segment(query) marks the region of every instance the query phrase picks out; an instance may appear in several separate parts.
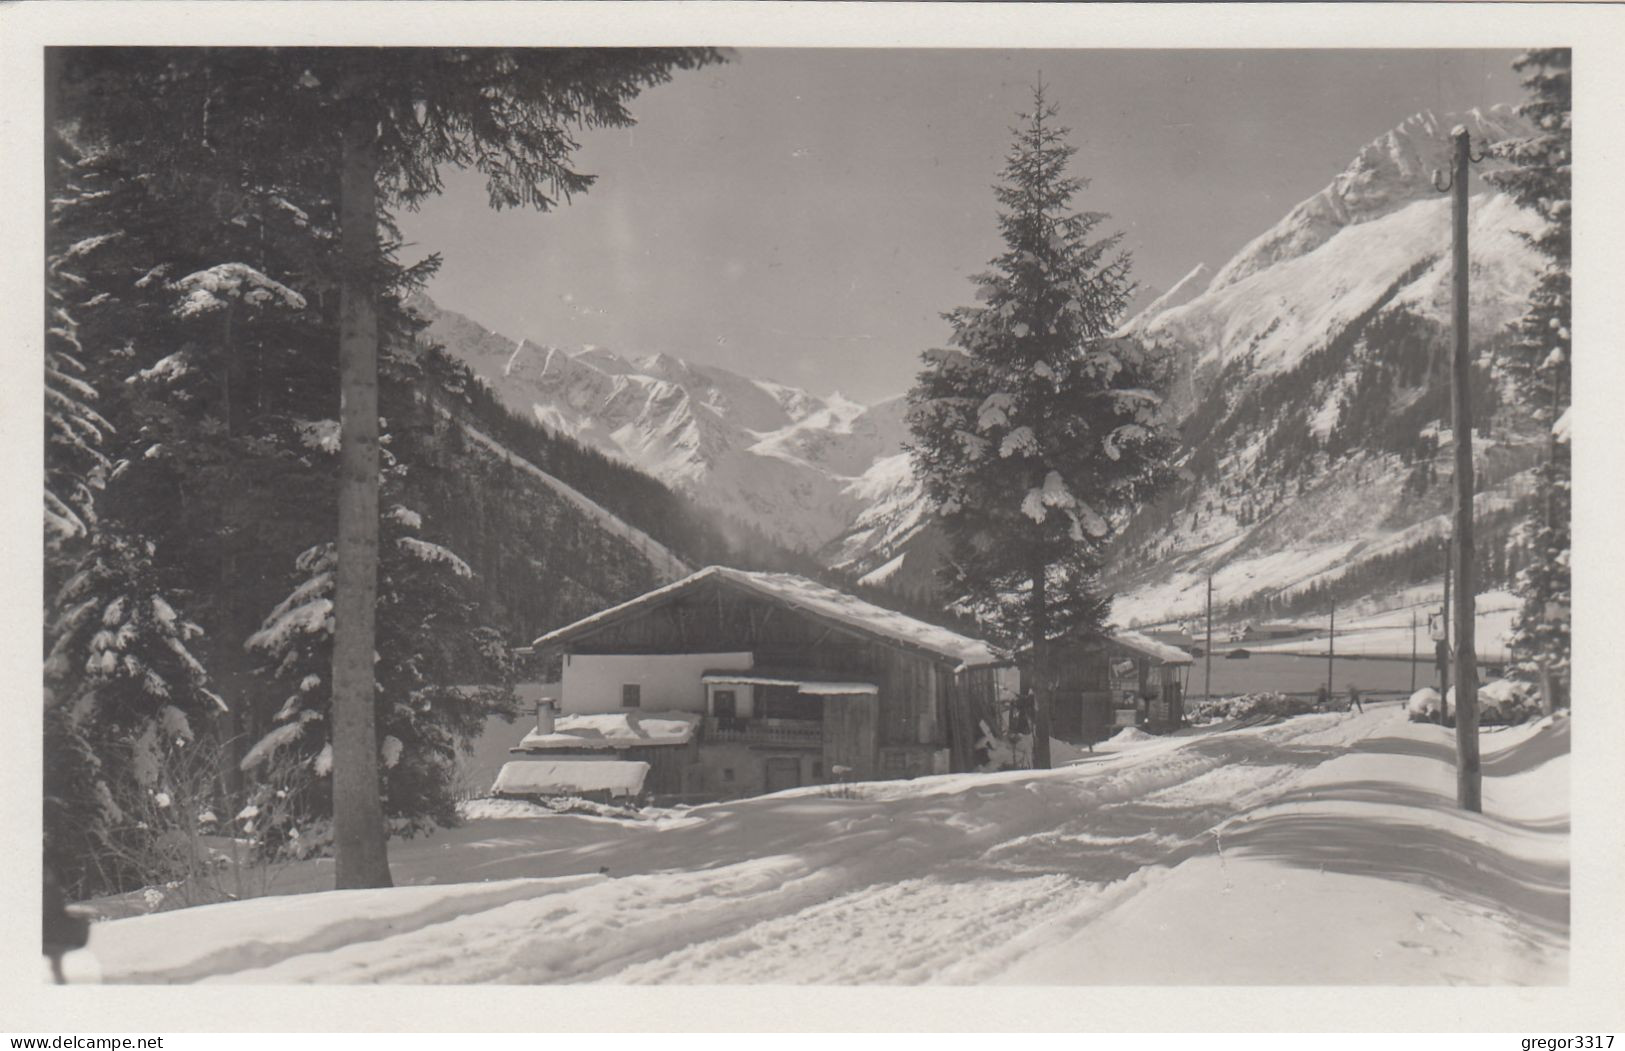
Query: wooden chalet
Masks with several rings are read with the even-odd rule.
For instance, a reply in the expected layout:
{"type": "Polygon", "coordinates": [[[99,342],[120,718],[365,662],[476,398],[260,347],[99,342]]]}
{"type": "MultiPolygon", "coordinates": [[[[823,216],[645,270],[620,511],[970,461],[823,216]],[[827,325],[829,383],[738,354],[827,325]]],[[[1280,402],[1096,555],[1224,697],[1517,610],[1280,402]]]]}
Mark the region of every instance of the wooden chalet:
{"type": "Polygon", "coordinates": [[[601,743],[573,747],[559,735],[595,716],[628,716],[633,727],[661,718],[660,713],[683,713],[696,724],[692,735],[618,735],[612,757],[650,762],[650,794],[656,798],[718,799],[843,780],[887,779],[974,769],[978,722],[992,719],[1001,693],[1014,697],[1017,676],[1006,655],[983,641],[879,607],[799,576],[712,567],[536,639],[536,652],[561,658],[560,713],[551,735],[531,734],[516,752],[585,754],[601,743]]]}
{"type": "Polygon", "coordinates": [[[1143,725],[1157,733],[1177,728],[1184,724],[1184,700],[1186,681],[1193,658],[1187,651],[1130,630],[1055,642],[1050,649],[1051,674],[1056,682],[1052,703],[1051,726],[1053,737],[1079,743],[1103,740],[1125,725],[1143,725]]]}

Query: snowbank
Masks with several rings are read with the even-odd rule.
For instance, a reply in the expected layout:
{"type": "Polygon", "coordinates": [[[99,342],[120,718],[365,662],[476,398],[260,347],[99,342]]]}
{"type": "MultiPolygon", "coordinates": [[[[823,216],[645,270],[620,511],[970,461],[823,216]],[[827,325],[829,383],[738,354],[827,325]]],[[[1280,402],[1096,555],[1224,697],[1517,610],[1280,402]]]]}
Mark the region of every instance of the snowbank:
{"type": "Polygon", "coordinates": [[[243,970],[300,954],[325,952],[388,931],[419,930],[467,913],[534,896],[545,888],[555,891],[603,878],[577,876],[564,879],[515,879],[497,883],[436,886],[404,886],[383,890],[354,890],[272,897],[185,909],[94,925],[89,946],[106,980],[128,983],[183,982],[243,970]]]}
{"type": "Polygon", "coordinates": [[[1135,726],[1126,726],[1107,740],[1109,744],[1119,747],[1155,741],[1157,737],[1142,730],[1135,726]]]}
{"type": "Polygon", "coordinates": [[[1483,734],[1484,815],[1456,810],[1450,730],[1396,720],[1392,709],[1376,723],[1376,732],[1345,753],[1319,764],[1276,798],[1212,829],[1213,850],[1147,877],[1147,888],[1072,936],[1042,947],[997,978],[1007,983],[1160,984],[1566,984],[1569,914],[1567,722],[1561,719],[1483,734]]]}
{"type": "Polygon", "coordinates": [[[1408,716],[1413,720],[1437,720],[1440,708],[1440,696],[1437,690],[1430,687],[1424,687],[1415,691],[1408,700],[1405,707],[1408,716]]]}

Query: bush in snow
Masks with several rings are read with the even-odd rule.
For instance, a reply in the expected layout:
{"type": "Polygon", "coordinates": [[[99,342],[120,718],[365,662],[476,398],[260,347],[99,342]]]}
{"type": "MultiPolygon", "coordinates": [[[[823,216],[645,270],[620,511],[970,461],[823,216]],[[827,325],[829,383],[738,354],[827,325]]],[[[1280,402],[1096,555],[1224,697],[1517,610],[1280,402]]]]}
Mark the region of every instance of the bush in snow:
{"type": "Polygon", "coordinates": [[[1193,710],[1194,718],[1198,721],[1247,718],[1261,716],[1287,717],[1311,713],[1318,710],[1313,701],[1276,692],[1259,692],[1230,697],[1214,698],[1205,702],[1197,702],[1193,710]]]}
{"type": "Polygon", "coordinates": [[[1424,687],[1415,691],[1406,703],[1407,718],[1413,722],[1438,722],[1440,706],[1440,696],[1437,690],[1430,687],[1424,687]]]}
{"type": "MultiPolygon", "coordinates": [[[[1494,680],[1479,687],[1477,695],[1480,725],[1509,725],[1521,723],[1541,714],[1539,689],[1531,684],[1503,679],[1494,680]]],[[[1436,689],[1425,687],[1416,691],[1406,704],[1407,719],[1414,722],[1439,722],[1440,697],[1436,689]]],[[[1456,691],[1453,685],[1444,694],[1447,726],[1454,726],[1455,699],[1456,691]]]]}
{"type": "MultiPolygon", "coordinates": [[[[1538,686],[1501,678],[1479,686],[1477,697],[1480,725],[1515,725],[1542,714],[1538,686]]],[[[1453,711],[1455,690],[1452,685],[1447,694],[1453,711]]]]}

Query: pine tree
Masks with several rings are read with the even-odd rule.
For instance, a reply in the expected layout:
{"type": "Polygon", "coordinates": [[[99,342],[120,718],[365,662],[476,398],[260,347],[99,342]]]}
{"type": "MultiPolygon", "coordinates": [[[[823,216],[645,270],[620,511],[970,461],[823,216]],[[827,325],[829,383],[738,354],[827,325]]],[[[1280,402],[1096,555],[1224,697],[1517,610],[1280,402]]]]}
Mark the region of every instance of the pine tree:
{"type": "Polygon", "coordinates": [[[52,138],[47,273],[46,425],[45,850],[48,863],[70,892],[81,895],[126,889],[121,881],[143,876],[118,860],[143,852],[158,830],[127,820],[120,805],[159,784],[176,743],[192,741],[192,720],[216,714],[224,705],[192,648],[204,632],[181,612],[176,575],[154,559],[155,545],[142,529],[123,520],[120,496],[142,473],[143,458],[130,458],[129,445],[140,436],[128,418],[123,376],[138,355],[128,331],[140,331],[131,301],[146,294],[138,281],[144,246],[138,227],[137,188],[96,156],[52,138]],[[115,427],[102,412],[122,421],[115,427]]]}
{"type": "Polygon", "coordinates": [[[1099,629],[1110,604],[1097,585],[1103,546],[1125,511],[1152,496],[1164,481],[1174,439],[1160,412],[1166,365],[1135,342],[1110,337],[1132,293],[1129,257],[1116,251],[1120,235],[1094,236],[1107,215],[1069,210],[1084,181],[1065,174],[1073,148],[1039,85],[1009,153],[996,194],[1005,249],[975,281],[981,306],[960,307],[943,316],[952,325],[952,349],[928,351],[910,398],[911,457],[950,539],[945,580],[966,610],[1030,647],[1035,689],[1034,765],[1049,766],[1050,643],[1064,634],[1099,629]]]}
{"type": "MultiPolygon", "coordinates": [[[[383,813],[393,831],[406,835],[455,824],[456,756],[470,749],[489,715],[514,715],[510,659],[499,633],[478,623],[471,593],[472,570],[462,558],[444,546],[423,538],[423,516],[404,502],[412,499],[408,466],[392,452],[414,436],[383,434],[383,494],[391,509],[382,516],[375,706],[383,813]],[[472,682],[489,684],[476,689],[451,685],[472,682]]],[[[269,730],[243,758],[244,769],[261,773],[251,804],[262,818],[255,832],[264,848],[304,853],[330,844],[333,801],[330,778],[334,769],[333,692],[329,684],[335,624],[336,544],[323,542],[300,555],[295,564],[298,582],[245,645],[265,662],[263,672],[283,697],[269,730]],[[274,794],[283,792],[293,800],[273,809],[274,794]]],[[[409,410],[410,392],[386,389],[387,401],[409,410]]],[[[330,458],[338,453],[336,441],[317,441],[330,458]]]]}
{"type": "Polygon", "coordinates": [[[1512,342],[1497,356],[1496,367],[1548,434],[1548,457],[1539,474],[1540,510],[1519,532],[1530,561],[1518,574],[1517,589],[1523,600],[1513,631],[1513,648],[1519,669],[1538,677],[1546,710],[1567,705],[1571,663],[1570,614],[1570,455],[1565,426],[1571,398],[1571,203],[1572,121],[1571,52],[1567,49],[1538,49],[1522,54],[1513,64],[1530,96],[1518,109],[1537,129],[1531,137],[1497,143],[1494,152],[1512,165],[1486,178],[1545,221],[1541,230],[1525,237],[1547,262],[1532,292],[1527,312],[1511,326],[1512,342]]]}

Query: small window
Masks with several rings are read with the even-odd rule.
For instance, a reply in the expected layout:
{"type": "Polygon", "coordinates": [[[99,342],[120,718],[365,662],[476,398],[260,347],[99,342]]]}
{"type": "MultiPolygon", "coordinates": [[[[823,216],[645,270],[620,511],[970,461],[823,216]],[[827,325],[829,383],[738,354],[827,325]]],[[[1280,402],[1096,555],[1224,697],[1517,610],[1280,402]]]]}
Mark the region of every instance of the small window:
{"type": "Polygon", "coordinates": [[[637,708],[641,706],[641,684],[632,683],[622,685],[622,708],[637,708]]]}
{"type": "Polygon", "coordinates": [[[737,718],[737,698],[736,691],[729,689],[718,689],[713,692],[713,715],[719,719],[733,720],[737,718]]]}
{"type": "Polygon", "coordinates": [[[722,771],[722,781],[732,783],[735,779],[735,772],[733,768],[724,768],[722,771]]]}

